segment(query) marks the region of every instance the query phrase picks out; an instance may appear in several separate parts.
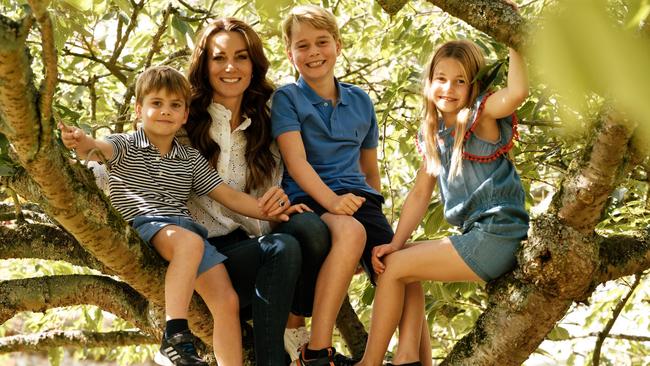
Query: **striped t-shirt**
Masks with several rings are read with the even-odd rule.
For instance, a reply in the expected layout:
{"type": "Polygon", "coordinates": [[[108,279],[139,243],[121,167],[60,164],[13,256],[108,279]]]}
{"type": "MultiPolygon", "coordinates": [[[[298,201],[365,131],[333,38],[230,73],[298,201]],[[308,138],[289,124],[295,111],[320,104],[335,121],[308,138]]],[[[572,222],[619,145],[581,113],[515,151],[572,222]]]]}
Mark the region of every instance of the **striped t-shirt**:
{"type": "Polygon", "coordinates": [[[171,151],[162,157],[159,151],[147,138],[142,129],[132,134],[117,134],[106,137],[106,141],[113,145],[113,157],[108,162],[110,167],[109,178],[110,197],[112,205],[121,213],[125,220],[130,221],[136,216],[146,215],[167,216],[190,216],[186,203],[192,191],[199,196],[205,195],[222,183],[221,177],[208,163],[198,150],[188,146],[183,146],[174,138],[171,151]]]}

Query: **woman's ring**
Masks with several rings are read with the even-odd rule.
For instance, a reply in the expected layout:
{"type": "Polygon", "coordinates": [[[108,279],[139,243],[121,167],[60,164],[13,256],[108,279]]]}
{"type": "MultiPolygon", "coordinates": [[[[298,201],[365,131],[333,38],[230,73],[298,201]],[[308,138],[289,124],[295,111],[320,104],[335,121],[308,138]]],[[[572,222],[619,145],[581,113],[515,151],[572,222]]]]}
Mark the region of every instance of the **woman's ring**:
{"type": "Polygon", "coordinates": [[[278,202],[279,206],[282,207],[285,205],[285,201],[281,199],[279,199],[278,202]]]}

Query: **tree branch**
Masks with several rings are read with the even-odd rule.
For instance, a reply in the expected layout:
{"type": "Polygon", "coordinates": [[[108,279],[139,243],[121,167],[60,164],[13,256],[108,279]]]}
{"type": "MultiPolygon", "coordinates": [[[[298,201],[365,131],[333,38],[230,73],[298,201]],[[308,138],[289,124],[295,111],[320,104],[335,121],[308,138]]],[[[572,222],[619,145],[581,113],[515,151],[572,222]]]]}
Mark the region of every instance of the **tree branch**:
{"type": "Polygon", "coordinates": [[[603,238],[599,245],[599,250],[600,264],[598,272],[594,280],[595,285],[614,279],[631,275],[650,268],[650,231],[647,230],[633,235],[625,236],[621,235],[603,238]]]}
{"type": "Polygon", "coordinates": [[[643,276],[638,273],[635,277],[635,280],[630,289],[624,298],[620,300],[614,309],[612,313],[612,317],[607,323],[603,329],[599,334],[596,341],[593,354],[592,362],[593,366],[600,366],[600,358],[602,345],[605,340],[608,336],[615,322],[626,304],[631,297],[634,291],[638,286],[643,276]]]}
{"type": "Polygon", "coordinates": [[[516,365],[521,365],[540,344],[548,332],[570,307],[572,301],[568,299],[562,299],[545,292],[535,286],[519,281],[511,274],[503,277],[488,285],[489,303],[487,308],[477,321],[473,329],[455,345],[453,349],[439,366],[462,365],[497,365],[501,366],[516,365]]]}
{"type": "Polygon", "coordinates": [[[41,144],[45,145],[50,141],[53,128],[52,121],[52,101],[56,87],[58,70],[57,63],[57,55],[54,43],[54,32],[50,16],[46,9],[49,1],[28,0],[28,2],[34,13],[41,30],[42,52],[42,60],[45,73],[40,92],[41,135],[41,144]]]}
{"type": "Polygon", "coordinates": [[[552,211],[557,211],[558,216],[566,224],[585,233],[593,231],[596,224],[600,221],[603,210],[610,194],[620,178],[623,171],[624,160],[628,152],[628,144],[635,127],[612,109],[603,111],[600,121],[600,125],[592,141],[586,145],[592,147],[586,151],[581,161],[570,171],[562,184],[562,189],[554,198],[551,205],[552,211]]]}
{"type": "Polygon", "coordinates": [[[108,347],[112,348],[122,346],[149,344],[158,344],[158,338],[136,331],[124,331],[102,332],[76,331],[53,331],[27,335],[17,335],[8,337],[0,338],[0,354],[14,352],[36,352],[55,347],[68,347],[81,348],[108,347]]]}
{"type": "Polygon", "coordinates": [[[489,35],[498,41],[516,49],[521,49],[528,36],[528,31],[525,25],[525,21],[512,6],[503,1],[485,0],[426,0],[453,16],[463,20],[473,27],[489,35]]]}
{"type": "Polygon", "coordinates": [[[70,235],[66,232],[55,226],[46,224],[24,224],[16,227],[4,226],[0,226],[0,259],[29,258],[64,261],[74,265],[83,266],[94,269],[106,274],[112,274],[111,270],[107,268],[100,262],[91,255],[70,235]]]}
{"type": "Polygon", "coordinates": [[[149,302],[126,283],[117,281],[109,277],[89,275],[58,275],[14,280],[0,281],[0,325],[19,312],[27,311],[42,312],[52,308],[85,304],[95,305],[121,318],[134,323],[141,330],[150,335],[158,334],[158,330],[149,319],[149,302]]]}
{"type": "Polygon", "coordinates": [[[336,321],[336,325],[349,349],[353,358],[360,359],[363,355],[368,335],[363,324],[359,319],[354,309],[351,304],[348,296],[346,296],[338,313],[336,321]]]}
{"type": "Polygon", "coordinates": [[[0,14],[0,113],[4,121],[1,132],[9,138],[14,136],[25,143],[14,147],[26,161],[31,161],[40,149],[39,139],[40,133],[40,125],[35,106],[38,97],[32,80],[33,76],[30,66],[29,56],[25,47],[25,42],[32,24],[32,17],[23,18],[22,23],[15,22],[0,14]],[[18,126],[13,122],[18,120],[30,122],[18,126]]]}

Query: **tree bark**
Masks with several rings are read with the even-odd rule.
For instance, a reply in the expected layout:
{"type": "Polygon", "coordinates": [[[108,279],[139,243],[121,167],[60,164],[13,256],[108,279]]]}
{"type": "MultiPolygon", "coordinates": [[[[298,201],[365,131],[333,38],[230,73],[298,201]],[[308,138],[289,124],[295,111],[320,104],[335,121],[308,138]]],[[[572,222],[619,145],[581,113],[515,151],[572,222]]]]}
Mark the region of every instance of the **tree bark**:
{"type": "Polygon", "coordinates": [[[75,239],[66,232],[55,226],[47,224],[24,224],[16,227],[0,226],[0,259],[29,258],[64,261],[74,265],[87,267],[101,272],[107,274],[113,273],[94,257],[87,252],[75,239]]]}
{"type": "Polygon", "coordinates": [[[0,324],[13,317],[17,312],[30,311],[42,312],[51,308],[84,304],[95,305],[120,317],[131,321],[141,330],[150,335],[158,335],[159,331],[150,318],[149,302],[127,284],[105,276],[85,275],[58,275],[4,281],[0,281],[0,324]]]}
{"type": "Polygon", "coordinates": [[[485,0],[428,0],[429,2],[455,17],[463,20],[473,27],[489,35],[498,41],[516,49],[521,49],[524,45],[525,41],[528,37],[528,31],[525,25],[525,21],[512,6],[503,1],[485,0]]]}
{"type": "Polygon", "coordinates": [[[122,346],[148,344],[158,344],[158,338],[136,331],[91,332],[89,331],[50,331],[44,333],[25,335],[19,335],[2,338],[0,338],[0,354],[14,352],[38,352],[49,348],[62,347],[86,348],[101,347],[108,347],[112,348],[122,346]]]}

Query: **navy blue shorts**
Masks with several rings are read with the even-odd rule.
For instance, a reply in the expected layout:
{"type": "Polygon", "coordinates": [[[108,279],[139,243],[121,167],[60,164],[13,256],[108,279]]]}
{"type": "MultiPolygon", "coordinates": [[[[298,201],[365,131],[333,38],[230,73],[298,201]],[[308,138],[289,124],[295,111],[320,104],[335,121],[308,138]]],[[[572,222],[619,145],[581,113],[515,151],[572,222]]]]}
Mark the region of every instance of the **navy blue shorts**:
{"type": "MultiPolygon", "coordinates": [[[[382,210],[382,206],[384,199],[382,196],[361,190],[353,190],[346,189],[334,191],[338,195],[349,193],[364,197],[366,200],[362,205],[352,216],[363,225],[366,231],[367,239],[363,254],[360,262],[374,286],[374,273],[371,262],[372,249],[379,245],[391,243],[394,234],[393,230],[382,210]]],[[[310,207],[314,212],[321,216],[328,211],[312,198],[308,196],[295,198],[293,204],[299,203],[303,203],[310,207]]]]}
{"type": "Polygon", "coordinates": [[[225,261],[227,257],[217,251],[216,248],[207,241],[207,231],[203,226],[184,216],[136,216],[131,223],[133,227],[147,244],[151,245],[150,241],[158,231],[169,225],[175,225],[195,233],[203,238],[204,246],[204,250],[202,258],[197,271],[197,276],[217,265],[225,261]]]}

